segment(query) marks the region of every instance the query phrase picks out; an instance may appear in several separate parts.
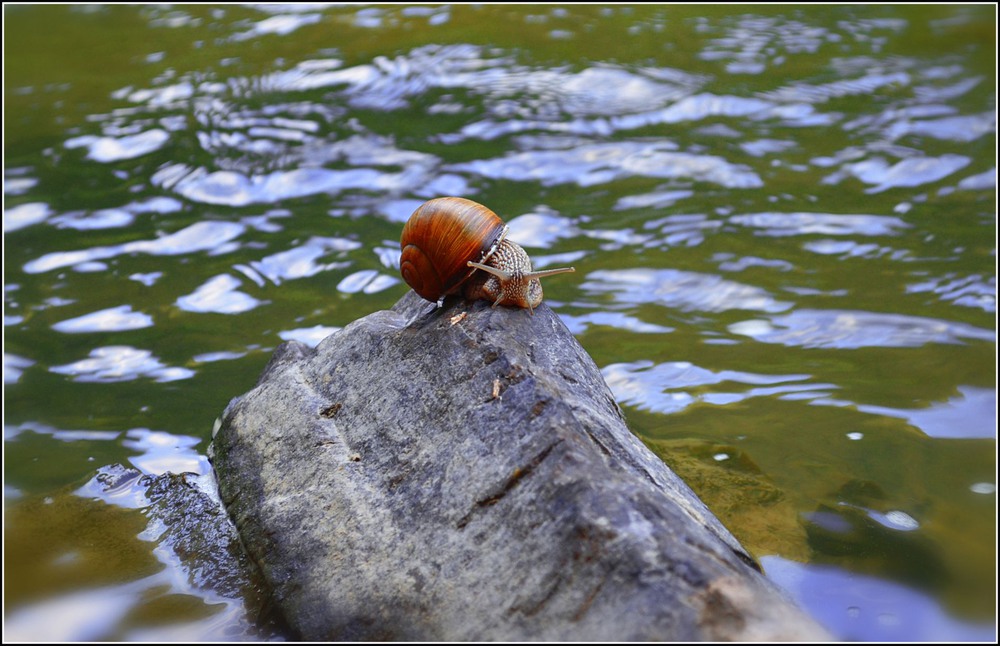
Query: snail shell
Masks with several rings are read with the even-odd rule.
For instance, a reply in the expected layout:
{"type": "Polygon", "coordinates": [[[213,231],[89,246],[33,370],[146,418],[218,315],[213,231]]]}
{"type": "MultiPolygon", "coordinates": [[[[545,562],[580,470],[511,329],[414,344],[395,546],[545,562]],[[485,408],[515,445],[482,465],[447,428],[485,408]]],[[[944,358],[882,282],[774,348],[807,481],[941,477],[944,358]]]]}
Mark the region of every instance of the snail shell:
{"type": "Polygon", "coordinates": [[[542,290],[539,278],[559,273],[572,272],[572,267],[533,272],[530,259],[520,246],[506,238],[508,228],[497,215],[485,206],[463,198],[448,197],[431,200],[420,206],[409,219],[402,232],[400,269],[404,279],[421,297],[435,302],[447,295],[462,291],[468,300],[483,299],[493,301],[493,307],[502,304],[526,308],[531,312],[542,300],[542,290]]]}
{"type": "Polygon", "coordinates": [[[446,295],[455,293],[476,269],[468,267],[467,262],[485,262],[507,234],[507,227],[496,214],[485,206],[464,198],[445,197],[431,200],[418,207],[404,226],[401,237],[400,269],[405,282],[424,299],[435,301],[446,295]]]}

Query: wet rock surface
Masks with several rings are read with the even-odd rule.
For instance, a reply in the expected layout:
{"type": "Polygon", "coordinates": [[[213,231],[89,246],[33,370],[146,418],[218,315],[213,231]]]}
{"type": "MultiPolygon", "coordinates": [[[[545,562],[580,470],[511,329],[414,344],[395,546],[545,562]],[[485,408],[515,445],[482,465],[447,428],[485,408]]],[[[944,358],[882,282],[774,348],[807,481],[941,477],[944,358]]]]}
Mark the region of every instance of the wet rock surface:
{"type": "Polygon", "coordinates": [[[440,309],[409,292],[392,308],[363,318],[325,339],[315,350],[293,341],[279,347],[254,389],[229,403],[210,451],[222,496],[249,554],[271,587],[274,602],[298,636],[312,640],[717,640],[826,639],[826,634],[792,605],[763,576],[750,556],[682,481],[630,432],[596,365],[555,314],[544,304],[531,316],[525,311],[453,300],[440,309]]]}

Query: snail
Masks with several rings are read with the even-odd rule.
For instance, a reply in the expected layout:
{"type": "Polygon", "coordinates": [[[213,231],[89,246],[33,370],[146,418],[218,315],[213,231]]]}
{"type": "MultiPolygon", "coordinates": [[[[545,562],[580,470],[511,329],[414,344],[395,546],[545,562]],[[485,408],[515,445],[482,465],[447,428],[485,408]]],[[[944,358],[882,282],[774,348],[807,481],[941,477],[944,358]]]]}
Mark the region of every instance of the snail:
{"type": "Polygon", "coordinates": [[[573,267],[536,271],[532,271],[530,258],[520,246],[506,238],[508,228],[494,212],[480,204],[460,197],[444,197],[430,200],[417,208],[404,226],[401,237],[400,270],[405,281],[424,299],[435,302],[447,295],[461,293],[469,300],[492,300],[495,307],[500,304],[527,308],[531,314],[542,301],[541,277],[576,271],[573,267]]]}

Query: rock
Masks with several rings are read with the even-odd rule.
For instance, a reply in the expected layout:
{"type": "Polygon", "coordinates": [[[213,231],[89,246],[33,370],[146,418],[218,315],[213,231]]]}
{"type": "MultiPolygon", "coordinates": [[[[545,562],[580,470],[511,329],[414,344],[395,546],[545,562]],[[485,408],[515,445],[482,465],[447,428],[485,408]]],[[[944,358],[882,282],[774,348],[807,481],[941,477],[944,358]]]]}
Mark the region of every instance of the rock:
{"type": "Polygon", "coordinates": [[[254,389],[229,403],[210,451],[223,499],[250,555],[272,587],[274,601],[298,636],[308,640],[581,640],[585,641],[829,639],[828,635],[782,596],[741,546],[681,480],[630,432],[596,365],[556,315],[544,303],[531,317],[527,311],[454,300],[439,309],[410,292],[391,309],[366,316],[325,339],[315,350],[293,341],[279,346],[254,389]]]}

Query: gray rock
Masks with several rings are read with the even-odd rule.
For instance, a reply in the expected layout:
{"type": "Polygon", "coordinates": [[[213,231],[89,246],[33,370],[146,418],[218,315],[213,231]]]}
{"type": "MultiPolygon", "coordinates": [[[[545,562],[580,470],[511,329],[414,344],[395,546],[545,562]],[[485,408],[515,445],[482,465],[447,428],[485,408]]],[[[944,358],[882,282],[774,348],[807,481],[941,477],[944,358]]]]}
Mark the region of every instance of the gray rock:
{"type": "Polygon", "coordinates": [[[229,403],[211,450],[222,496],[249,553],[271,586],[275,602],[298,635],[308,640],[719,640],[828,639],[828,635],[793,606],[763,577],[754,561],[686,485],[630,432],[596,365],[556,315],[544,303],[531,317],[527,311],[454,300],[439,309],[410,292],[391,309],[364,317],[324,340],[315,350],[293,341],[279,347],[253,390],[229,403]]]}

